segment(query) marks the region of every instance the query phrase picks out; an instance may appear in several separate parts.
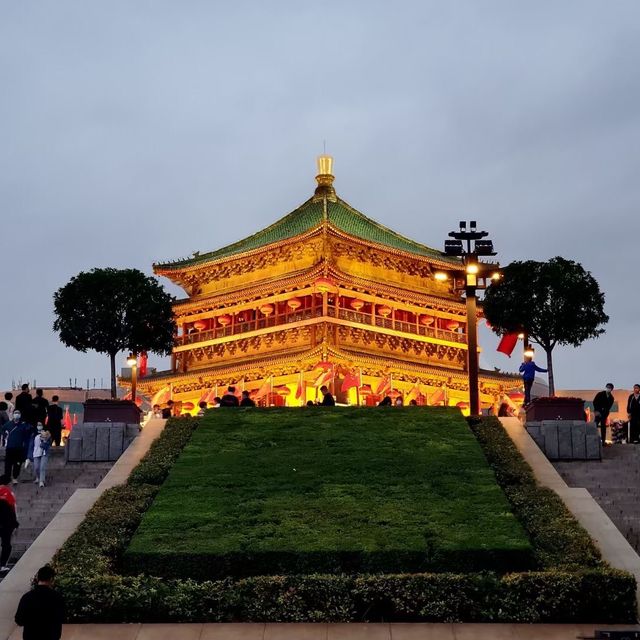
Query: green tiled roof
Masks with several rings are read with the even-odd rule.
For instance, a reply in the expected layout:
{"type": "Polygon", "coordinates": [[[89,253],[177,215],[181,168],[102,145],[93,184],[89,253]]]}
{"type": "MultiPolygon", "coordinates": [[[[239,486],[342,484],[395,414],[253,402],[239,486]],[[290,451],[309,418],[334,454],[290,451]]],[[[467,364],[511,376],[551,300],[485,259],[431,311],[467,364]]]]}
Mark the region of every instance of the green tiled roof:
{"type": "MultiPolygon", "coordinates": [[[[292,238],[319,227],[323,220],[323,201],[311,198],[296,209],[268,227],[244,239],[215,251],[195,255],[189,258],[173,262],[155,264],[163,269],[178,269],[232,256],[292,238]]],[[[328,201],[328,220],[332,226],[348,234],[370,242],[411,253],[448,261],[452,260],[441,252],[411,240],[372,220],[353,208],[340,199],[335,202],[328,201]]]]}

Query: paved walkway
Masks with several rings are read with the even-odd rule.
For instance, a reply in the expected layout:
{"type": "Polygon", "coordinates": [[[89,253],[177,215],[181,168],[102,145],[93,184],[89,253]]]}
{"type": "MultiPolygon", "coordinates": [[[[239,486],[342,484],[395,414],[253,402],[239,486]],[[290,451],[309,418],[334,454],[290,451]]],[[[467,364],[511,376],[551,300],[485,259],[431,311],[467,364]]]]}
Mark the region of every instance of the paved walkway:
{"type": "Polygon", "coordinates": [[[640,551],[640,499],[637,494],[640,484],[640,446],[617,444],[603,449],[603,462],[585,461],[553,462],[553,465],[570,487],[585,487],[636,551],[640,551]]]}
{"type": "MultiPolygon", "coordinates": [[[[65,503],[78,488],[95,488],[112,466],[114,462],[69,463],[65,465],[63,448],[52,448],[48,464],[46,487],[42,488],[32,482],[31,469],[22,471],[19,484],[12,487],[16,495],[18,511],[18,519],[20,526],[13,536],[12,545],[13,549],[9,564],[14,564],[24,553],[56,515],[65,503]]],[[[0,453],[0,468],[4,468],[4,449],[0,453]]],[[[0,581],[4,578],[5,574],[0,577],[0,581]]]]}

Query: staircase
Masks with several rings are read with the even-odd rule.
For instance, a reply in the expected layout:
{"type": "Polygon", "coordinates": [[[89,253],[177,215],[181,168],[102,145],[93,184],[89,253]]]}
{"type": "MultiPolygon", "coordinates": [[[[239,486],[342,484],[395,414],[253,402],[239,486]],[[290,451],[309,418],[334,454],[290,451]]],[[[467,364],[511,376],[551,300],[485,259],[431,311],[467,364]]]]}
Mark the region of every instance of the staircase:
{"type": "MultiPolygon", "coordinates": [[[[49,523],[68,499],[79,488],[95,488],[113,464],[113,462],[93,462],[65,463],[63,447],[52,447],[50,451],[46,477],[46,486],[42,488],[33,483],[32,467],[21,472],[19,485],[11,485],[17,499],[17,515],[20,526],[13,535],[12,544],[13,549],[9,564],[13,565],[49,523]]],[[[4,471],[4,450],[0,450],[0,470],[4,471]]]]}
{"type": "Polygon", "coordinates": [[[586,488],[635,550],[640,553],[640,445],[624,444],[615,444],[602,450],[602,462],[592,461],[553,462],[554,466],[569,486],[574,487],[586,488]]]}

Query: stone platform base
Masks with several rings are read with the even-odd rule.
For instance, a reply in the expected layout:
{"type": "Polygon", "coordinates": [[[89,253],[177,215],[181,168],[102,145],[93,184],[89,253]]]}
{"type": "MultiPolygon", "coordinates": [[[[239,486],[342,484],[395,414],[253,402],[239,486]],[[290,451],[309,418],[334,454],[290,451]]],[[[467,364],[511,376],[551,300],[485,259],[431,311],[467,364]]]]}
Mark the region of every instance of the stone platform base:
{"type": "Polygon", "coordinates": [[[540,422],[526,422],[527,431],[549,460],[600,460],[602,455],[600,434],[594,422],[590,422],[567,420],[547,420],[540,422]]]}

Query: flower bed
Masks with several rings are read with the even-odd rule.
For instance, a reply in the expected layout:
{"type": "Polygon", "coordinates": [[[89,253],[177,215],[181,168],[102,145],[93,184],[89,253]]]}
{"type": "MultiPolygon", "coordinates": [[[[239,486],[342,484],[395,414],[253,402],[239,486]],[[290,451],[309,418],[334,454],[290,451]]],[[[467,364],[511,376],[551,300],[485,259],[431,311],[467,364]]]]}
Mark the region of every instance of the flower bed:
{"type": "Polygon", "coordinates": [[[553,397],[536,397],[526,409],[526,417],[528,422],[538,422],[544,420],[585,420],[584,400],[580,398],[551,396],[553,397]]]}

